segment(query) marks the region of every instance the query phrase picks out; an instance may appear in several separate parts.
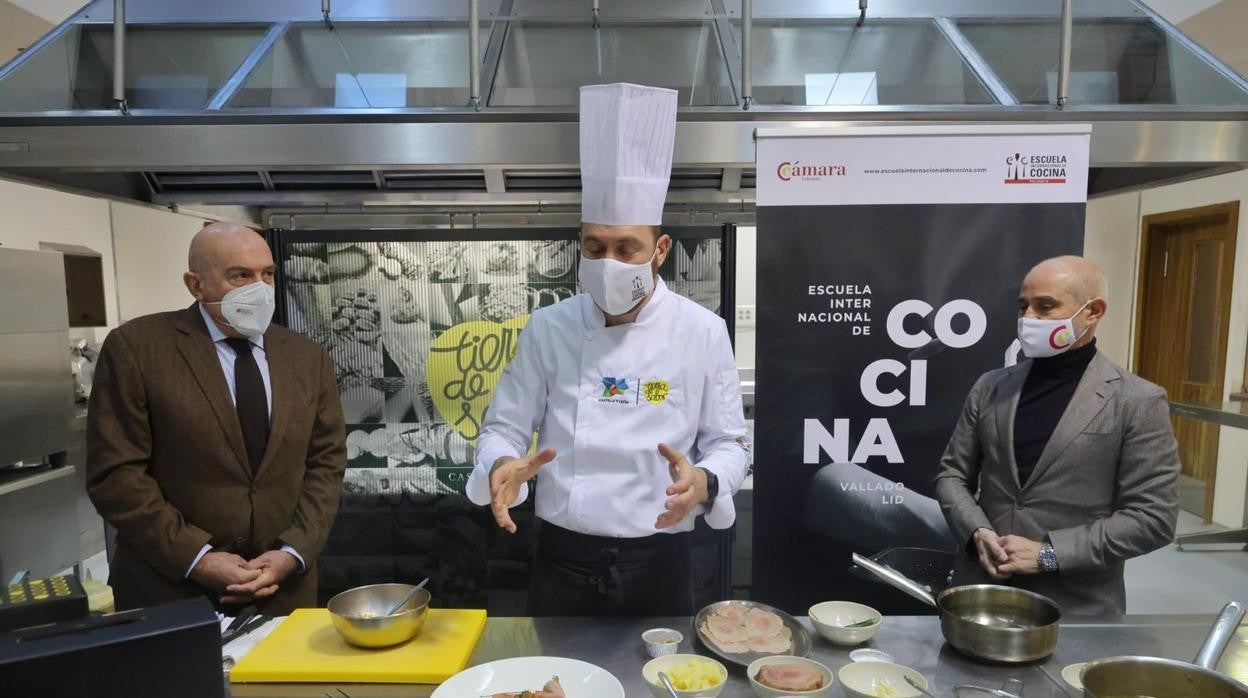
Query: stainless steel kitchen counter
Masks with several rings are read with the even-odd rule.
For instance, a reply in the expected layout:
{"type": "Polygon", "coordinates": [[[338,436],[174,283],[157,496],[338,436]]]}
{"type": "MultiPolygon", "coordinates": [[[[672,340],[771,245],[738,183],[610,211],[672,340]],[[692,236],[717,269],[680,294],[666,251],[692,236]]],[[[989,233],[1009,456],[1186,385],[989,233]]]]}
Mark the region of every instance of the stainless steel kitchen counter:
{"type": "MultiPolygon", "coordinates": [[[[1062,682],[1059,671],[1067,664],[1118,654],[1144,654],[1191,661],[1215,616],[1136,616],[1114,619],[1083,619],[1063,624],[1056,653],[1043,664],[1011,667],[986,665],[968,660],[944,645],[936,616],[887,617],[875,639],[866,645],[892,654],[898,662],[920,670],[928,678],[936,695],[949,696],[956,685],[969,683],[998,688],[1008,677],[1023,680],[1025,698],[1065,698],[1078,695],[1062,682]]],[[[691,652],[689,619],[556,619],[492,618],[471,661],[473,665],[501,658],[538,655],[572,657],[593,663],[612,672],[624,685],[628,698],[650,696],[639,670],[647,660],[639,635],[650,627],[675,627],[687,635],[680,651],[691,652]]],[[[429,686],[281,686],[234,685],[233,696],[365,698],[371,696],[405,696],[425,698],[434,690],[429,686]]],[[[1241,628],[1218,668],[1248,683],[1248,625],[1241,628]]],[[[848,662],[849,648],[838,648],[826,642],[811,630],[815,645],[810,656],[835,671],[848,662]]],[[[742,670],[732,671],[723,698],[746,698],[754,695],[742,670]]]]}

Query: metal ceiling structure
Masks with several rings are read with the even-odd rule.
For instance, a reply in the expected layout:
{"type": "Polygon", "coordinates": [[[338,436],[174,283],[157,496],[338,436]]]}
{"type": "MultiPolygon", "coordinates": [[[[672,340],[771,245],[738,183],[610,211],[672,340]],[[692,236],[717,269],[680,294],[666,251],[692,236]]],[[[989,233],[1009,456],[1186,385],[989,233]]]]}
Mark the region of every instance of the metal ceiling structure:
{"type": "Polygon", "coordinates": [[[1134,0],[993,0],[870,0],[864,22],[853,0],[342,0],[325,15],[314,1],[96,0],[0,70],[0,172],[27,180],[168,205],[245,205],[295,227],[315,226],[339,213],[440,224],[451,213],[483,225],[495,215],[544,217],[574,214],[578,205],[576,90],[582,84],[622,80],[675,87],[681,100],[670,209],[674,218],[752,219],[754,138],[756,127],[915,123],[1016,123],[1070,121],[1092,123],[1093,192],[1239,167],[1248,162],[1248,82],[1134,0]],[[114,7],[124,8],[124,41],[115,42],[114,7]],[[1063,32],[1062,7],[1074,5],[1069,34],[1063,32]],[[1063,37],[1070,47],[1069,71],[1060,59],[1063,37]]]}

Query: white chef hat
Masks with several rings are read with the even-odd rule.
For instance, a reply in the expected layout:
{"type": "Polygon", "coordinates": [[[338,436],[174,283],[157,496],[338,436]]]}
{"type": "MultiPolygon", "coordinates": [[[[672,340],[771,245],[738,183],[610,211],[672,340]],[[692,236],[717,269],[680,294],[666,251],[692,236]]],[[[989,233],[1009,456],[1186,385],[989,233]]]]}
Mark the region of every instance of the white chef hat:
{"type": "Polygon", "coordinates": [[[612,225],[660,225],[671,171],[676,120],[677,94],[675,90],[623,83],[584,86],[580,88],[580,158],[582,185],[582,222],[612,225]]]}

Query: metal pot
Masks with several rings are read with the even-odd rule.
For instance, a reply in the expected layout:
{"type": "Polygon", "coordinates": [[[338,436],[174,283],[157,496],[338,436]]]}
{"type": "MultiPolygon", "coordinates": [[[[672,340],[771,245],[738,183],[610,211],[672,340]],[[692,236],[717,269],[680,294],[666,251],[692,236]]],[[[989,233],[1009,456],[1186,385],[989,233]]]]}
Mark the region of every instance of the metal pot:
{"type": "Polygon", "coordinates": [[[1083,695],[1087,698],[1133,698],[1137,696],[1147,696],[1159,698],[1248,698],[1248,686],[1214,670],[1217,663],[1236,631],[1246,612],[1241,604],[1233,602],[1227,604],[1211,629],[1193,663],[1143,656],[1128,656],[1103,659],[1088,663],[1082,671],[1083,695]]]}
{"type": "Polygon", "coordinates": [[[1048,657],[1056,648],[1061,611],[1055,602],[1040,594],[1007,586],[993,585],[975,585],[951,587],[934,596],[924,587],[891,568],[854,553],[854,563],[871,572],[886,583],[939,610],[942,634],[951,646],[970,657],[1004,663],[1019,663],[1037,661],[1048,657]]]}

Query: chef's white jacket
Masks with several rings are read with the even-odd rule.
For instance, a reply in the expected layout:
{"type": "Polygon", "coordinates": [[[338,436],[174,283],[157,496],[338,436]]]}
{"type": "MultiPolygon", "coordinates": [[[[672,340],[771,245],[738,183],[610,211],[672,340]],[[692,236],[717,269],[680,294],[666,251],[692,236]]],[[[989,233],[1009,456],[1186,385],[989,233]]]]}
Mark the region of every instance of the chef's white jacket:
{"type": "MultiPolygon", "coordinates": [[[[537,432],[537,449],[554,448],[558,455],[537,473],[536,515],[543,520],[581,534],[629,538],[653,535],[672,481],[668,463],[656,448],[662,441],[718,476],[719,492],[711,507],[697,506],[682,522],[662,532],[692,531],[696,515],[705,512],[708,525],[727,529],[736,519],[732,498],[746,475],[750,449],[742,407],[738,377],[724,320],[698,304],[668,290],[660,278],[652,297],[633,323],[606,328],[604,316],[586,293],[536,311],[520,334],[516,356],[501,375],[478,437],[475,467],[465,487],[468,498],[479,506],[490,503],[489,471],[497,458],[527,455],[537,432]]],[[[526,484],[516,503],[529,496],[526,484]]]]}

